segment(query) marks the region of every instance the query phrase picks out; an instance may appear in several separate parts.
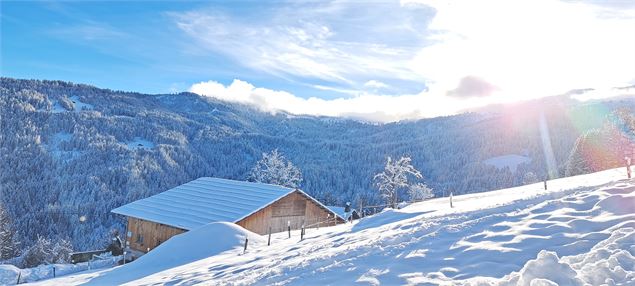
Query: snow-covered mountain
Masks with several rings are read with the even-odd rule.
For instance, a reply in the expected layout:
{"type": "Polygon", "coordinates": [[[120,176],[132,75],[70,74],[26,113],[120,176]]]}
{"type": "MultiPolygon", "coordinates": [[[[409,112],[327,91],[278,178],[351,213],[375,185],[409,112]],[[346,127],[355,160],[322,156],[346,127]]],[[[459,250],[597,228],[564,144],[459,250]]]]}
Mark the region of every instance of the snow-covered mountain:
{"type": "Polygon", "coordinates": [[[372,184],[372,177],[383,168],[386,156],[411,156],[413,165],[423,174],[423,180],[437,195],[473,193],[521,185],[526,178],[543,179],[549,166],[562,176],[566,162],[577,138],[588,130],[601,127],[605,117],[618,107],[635,108],[635,99],[581,103],[563,96],[461,115],[386,124],[371,124],[347,119],[263,113],[252,107],[228,103],[189,93],[162,95],[150,95],[101,89],[90,86],[57,81],[21,80],[2,78],[0,88],[0,202],[7,211],[22,248],[28,247],[40,236],[53,239],[70,239],[75,250],[98,249],[109,241],[112,229],[123,230],[123,223],[110,210],[137,199],[149,196],[203,176],[243,180],[263,152],[278,149],[303,172],[302,189],[327,205],[342,205],[349,200],[355,206],[377,204],[381,199],[372,184]],[[499,160],[510,156],[523,157],[522,161],[499,160]]]}
{"type": "Polygon", "coordinates": [[[450,208],[448,198],[438,198],[411,205],[399,210],[388,210],[353,223],[326,228],[308,230],[305,240],[299,241],[299,233],[294,232],[290,240],[285,233],[275,235],[271,246],[267,246],[266,239],[233,225],[214,223],[175,237],[137,261],[121,267],[84,273],[41,282],[36,285],[190,285],[347,285],[356,283],[377,285],[635,285],[635,180],[626,180],[625,169],[613,169],[601,172],[549,181],[547,191],[541,183],[483,193],[457,196],[453,198],[454,208],[450,208]],[[242,243],[247,235],[250,239],[248,250],[243,254],[242,243]]]}

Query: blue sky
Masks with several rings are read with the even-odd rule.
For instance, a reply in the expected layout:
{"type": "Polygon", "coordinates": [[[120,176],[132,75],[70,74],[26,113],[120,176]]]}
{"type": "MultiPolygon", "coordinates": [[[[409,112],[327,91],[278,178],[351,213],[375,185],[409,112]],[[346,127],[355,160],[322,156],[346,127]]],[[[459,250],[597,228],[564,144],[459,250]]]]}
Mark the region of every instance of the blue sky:
{"type": "MultiPolygon", "coordinates": [[[[20,78],[61,79],[117,89],[156,93],[187,90],[192,83],[211,80],[229,84],[235,79],[245,80],[256,85],[274,89],[281,89],[307,96],[317,95],[328,98],[334,92],[311,87],[315,85],[342,89],[353,88],[356,83],[332,77],[307,75],[271,69],[264,70],[241,61],[232,54],[206,46],[195,37],[179,27],[179,23],[196,19],[202,15],[223,19],[233,25],[277,25],[267,22],[273,15],[294,9],[295,4],[280,2],[239,1],[232,5],[226,3],[150,1],[132,2],[44,2],[2,2],[2,69],[3,75],[20,78]]],[[[339,26],[343,32],[336,37],[347,37],[368,19],[351,20],[339,26]]],[[[384,39],[376,32],[366,34],[355,40],[369,44],[382,44],[384,39]]],[[[426,85],[421,81],[401,81],[404,90],[418,91],[426,85]]],[[[403,45],[415,44],[407,37],[395,37],[394,42],[404,40],[403,45]]],[[[304,26],[303,18],[289,24],[304,26]]],[[[205,27],[222,26],[229,23],[211,23],[205,27]]],[[[308,3],[297,9],[306,9],[315,5],[308,3]]],[[[423,27],[427,15],[423,14],[420,18],[423,27]]],[[[364,81],[364,76],[360,76],[351,80],[364,81]]],[[[365,7],[361,4],[355,7],[365,7]]]]}
{"type": "Polygon", "coordinates": [[[37,2],[1,2],[0,16],[2,33],[1,75],[18,78],[57,79],[90,84],[106,88],[149,93],[165,93],[189,90],[225,100],[253,104],[269,111],[281,110],[301,114],[359,117],[379,121],[387,121],[443,115],[491,103],[509,102],[562,93],[576,88],[593,88],[611,93],[611,87],[635,84],[635,7],[623,1],[589,2],[541,0],[511,3],[499,0],[471,1],[322,1],[310,2],[260,1],[212,2],[185,1],[37,2]]]}
{"type": "Polygon", "coordinates": [[[215,78],[223,83],[236,77],[249,75],[248,70],[239,68],[221,56],[210,54],[199,56],[185,52],[191,41],[175,26],[173,20],[165,13],[197,9],[202,3],[191,2],[180,4],[172,2],[56,2],[2,2],[2,75],[21,78],[59,79],[92,84],[103,87],[152,93],[163,93],[175,90],[185,90],[193,82],[215,78]]]}

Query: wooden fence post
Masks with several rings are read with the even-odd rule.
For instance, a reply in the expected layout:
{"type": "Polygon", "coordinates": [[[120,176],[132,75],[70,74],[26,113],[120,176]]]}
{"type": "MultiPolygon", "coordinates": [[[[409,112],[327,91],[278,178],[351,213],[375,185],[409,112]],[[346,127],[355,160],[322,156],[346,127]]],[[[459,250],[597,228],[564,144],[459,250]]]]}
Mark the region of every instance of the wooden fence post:
{"type": "Polygon", "coordinates": [[[244,250],[243,254],[246,253],[247,248],[248,244],[248,238],[246,235],[245,239],[244,250]]]}
{"type": "Polygon", "coordinates": [[[630,169],[631,163],[631,159],[630,157],[626,157],[625,159],[626,161],[626,165],[627,175],[628,179],[631,179],[631,167],[630,169]]]}
{"type": "Polygon", "coordinates": [[[451,191],[450,194],[450,198],[449,196],[450,202],[450,207],[453,208],[453,202],[452,201],[453,197],[453,193],[451,191]]]}
{"type": "Polygon", "coordinates": [[[268,240],[268,246],[270,246],[271,242],[272,227],[270,225],[269,229],[268,240]]]}
{"type": "Polygon", "coordinates": [[[53,267],[53,278],[57,277],[56,276],[56,270],[54,265],[53,267]]]}
{"type": "Polygon", "coordinates": [[[304,223],[301,228],[301,242],[303,239],[305,231],[305,228],[304,223]]]}
{"type": "Polygon", "coordinates": [[[288,221],[288,237],[290,240],[291,236],[291,230],[290,221],[288,221]]]}
{"type": "Polygon", "coordinates": [[[363,218],[364,216],[363,202],[360,202],[360,206],[359,204],[361,214],[360,218],[363,218]]]}
{"type": "Polygon", "coordinates": [[[20,271],[19,269],[18,276],[17,280],[16,285],[19,284],[20,284],[21,273],[21,269],[20,271]]]}

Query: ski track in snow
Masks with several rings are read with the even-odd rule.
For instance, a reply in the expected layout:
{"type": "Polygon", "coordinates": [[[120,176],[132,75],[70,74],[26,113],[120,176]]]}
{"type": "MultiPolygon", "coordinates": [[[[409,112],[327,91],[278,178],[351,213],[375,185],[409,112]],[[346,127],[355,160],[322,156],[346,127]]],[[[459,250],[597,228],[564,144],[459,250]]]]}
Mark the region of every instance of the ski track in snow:
{"type": "MultiPolygon", "coordinates": [[[[607,284],[635,285],[635,181],[619,180],[625,176],[621,168],[588,175],[549,181],[549,191],[542,190],[542,183],[491,192],[453,197],[455,208],[449,209],[447,197],[418,203],[399,210],[388,210],[355,223],[326,228],[307,230],[307,238],[299,243],[299,233],[294,231],[292,239],[286,239],[286,233],[275,235],[271,246],[266,246],[266,239],[250,244],[248,252],[243,255],[238,240],[235,247],[214,256],[166,270],[137,280],[128,281],[130,285],[189,285],[198,284],[221,285],[340,285],[345,284],[390,285],[401,284],[456,285],[560,285],[607,284]]],[[[102,274],[92,273],[45,281],[41,284],[79,284],[91,281],[91,277],[102,274]]],[[[106,272],[101,278],[94,281],[107,281],[106,272]]]]}

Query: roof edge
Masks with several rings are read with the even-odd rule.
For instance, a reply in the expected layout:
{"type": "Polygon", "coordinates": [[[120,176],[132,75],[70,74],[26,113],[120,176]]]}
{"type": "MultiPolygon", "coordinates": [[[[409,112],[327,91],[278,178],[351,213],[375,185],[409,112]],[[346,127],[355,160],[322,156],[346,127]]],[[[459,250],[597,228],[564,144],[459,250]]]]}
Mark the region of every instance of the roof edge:
{"type": "MultiPolygon", "coordinates": [[[[115,211],[120,208],[117,208],[110,211],[112,213],[128,217],[131,217],[137,219],[154,223],[161,224],[175,228],[182,229],[182,230],[191,231],[192,229],[181,225],[177,225],[165,222],[143,218],[138,217],[134,215],[128,214],[124,212],[119,211],[115,211]]],[[[209,223],[213,222],[215,221],[209,221],[211,222],[209,223]]]]}

